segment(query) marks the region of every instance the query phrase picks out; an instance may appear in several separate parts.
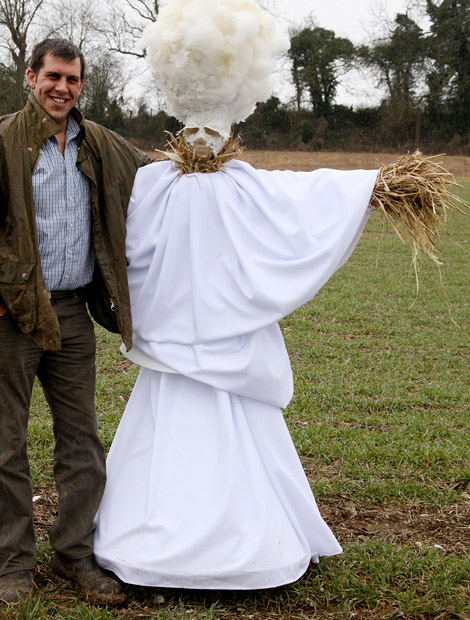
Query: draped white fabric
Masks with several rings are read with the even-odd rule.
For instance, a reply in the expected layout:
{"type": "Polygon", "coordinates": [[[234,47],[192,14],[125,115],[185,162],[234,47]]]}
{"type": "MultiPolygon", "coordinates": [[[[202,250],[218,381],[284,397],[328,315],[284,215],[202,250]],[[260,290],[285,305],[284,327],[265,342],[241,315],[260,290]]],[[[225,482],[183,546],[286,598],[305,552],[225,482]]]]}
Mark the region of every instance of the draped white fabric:
{"type": "Polygon", "coordinates": [[[311,298],[351,254],[367,221],[369,202],[377,171],[339,171],[289,172],[256,170],[245,163],[233,160],[222,173],[182,175],[171,162],[157,162],[138,171],[129,207],[127,249],[136,359],[154,359],[180,374],[142,369],[108,456],[108,484],[96,519],[95,554],[101,565],[114,571],[126,582],[144,585],[192,588],[250,589],[276,586],[296,580],[313,560],[342,551],[321,517],[278,407],[286,407],[292,395],[292,379],[289,361],[277,321],[311,298]]]}

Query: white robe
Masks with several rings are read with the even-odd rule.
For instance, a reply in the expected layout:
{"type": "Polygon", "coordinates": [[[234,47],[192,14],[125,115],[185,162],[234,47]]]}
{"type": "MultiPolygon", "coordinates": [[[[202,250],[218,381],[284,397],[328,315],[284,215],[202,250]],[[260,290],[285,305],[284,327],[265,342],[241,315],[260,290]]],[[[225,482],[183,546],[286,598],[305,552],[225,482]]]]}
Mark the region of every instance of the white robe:
{"type": "Polygon", "coordinates": [[[292,397],[292,374],[278,321],[313,297],[352,252],[369,217],[368,205],[378,172],[321,170],[306,172],[256,170],[244,162],[231,161],[222,173],[181,175],[172,162],[158,162],[138,170],[129,207],[127,225],[127,252],[135,348],[128,354],[145,366],[141,371],[115,437],[107,460],[108,483],[96,518],[95,555],[100,565],[115,572],[124,582],[149,586],[213,589],[249,589],[273,587],[297,580],[313,560],[342,552],[340,546],[320,515],[281,413],[292,397]]]}

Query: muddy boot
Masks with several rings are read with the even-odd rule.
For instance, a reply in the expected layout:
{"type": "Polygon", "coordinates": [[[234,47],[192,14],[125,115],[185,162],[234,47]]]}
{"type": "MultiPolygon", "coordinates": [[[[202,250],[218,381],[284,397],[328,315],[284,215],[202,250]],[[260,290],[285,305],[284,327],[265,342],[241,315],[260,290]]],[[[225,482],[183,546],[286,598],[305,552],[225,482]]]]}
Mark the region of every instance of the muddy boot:
{"type": "Polygon", "coordinates": [[[123,592],[120,582],[116,579],[106,574],[97,564],[93,555],[78,559],[70,559],[56,552],[53,559],[52,568],[56,575],[69,581],[76,591],[91,602],[101,605],[106,605],[114,606],[119,605],[125,602],[126,596],[123,592]]]}
{"type": "Polygon", "coordinates": [[[22,600],[26,599],[32,594],[34,586],[33,581],[33,570],[23,570],[19,571],[13,572],[0,576],[0,601],[7,604],[20,602],[22,600]]]}

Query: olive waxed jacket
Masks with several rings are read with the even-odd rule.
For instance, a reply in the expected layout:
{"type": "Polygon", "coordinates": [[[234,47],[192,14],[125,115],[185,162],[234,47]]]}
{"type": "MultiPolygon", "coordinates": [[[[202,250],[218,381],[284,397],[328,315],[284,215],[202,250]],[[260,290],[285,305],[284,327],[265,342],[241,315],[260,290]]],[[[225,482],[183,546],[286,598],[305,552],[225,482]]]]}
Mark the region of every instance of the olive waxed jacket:
{"type": "MultiPolygon", "coordinates": [[[[0,118],[0,295],[19,329],[32,337],[37,344],[46,350],[59,350],[61,346],[59,324],[50,302],[41,267],[37,239],[32,182],[32,174],[38,160],[40,148],[46,140],[60,131],[59,127],[31,95],[26,105],[20,112],[0,118]]],[[[93,239],[96,261],[92,292],[88,301],[91,313],[98,322],[110,329],[120,332],[128,349],[132,343],[132,331],[125,251],[125,216],[137,168],[151,161],[147,156],[112,131],[83,118],[76,108],[72,113],[82,127],[77,162],[77,166],[90,180],[93,239]]]]}

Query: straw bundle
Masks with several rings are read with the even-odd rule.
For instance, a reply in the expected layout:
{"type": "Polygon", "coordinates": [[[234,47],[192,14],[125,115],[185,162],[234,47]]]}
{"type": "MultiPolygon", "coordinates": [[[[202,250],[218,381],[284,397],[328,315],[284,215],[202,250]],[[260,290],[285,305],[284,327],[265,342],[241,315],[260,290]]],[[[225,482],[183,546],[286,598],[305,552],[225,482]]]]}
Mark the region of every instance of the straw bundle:
{"type": "Polygon", "coordinates": [[[421,249],[434,261],[440,264],[434,245],[439,241],[439,228],[445,223],[448,209],[455,209],[462,212],[458,205],[464,207],[469,205],[452,193],[451,188],[458,186],[452,174],[435,161],[435,157],[425,157],[420,151],[399,158],[397,162],[384,166],[380,169],[370,204],[372,208],[379,209],[403,241],[403,238],[397,227],[397,223],[401,221],[413,251],[413,260],[415,264],[421,249]]]}
{"type": "Polygon", "coordinates": [[[165,145],[170,150],[162,151],[158,151],[176,163],[180,170],[180,175],[199,172],[204,173],[209,173],[223,170],[226,163],[231,160],[240,157],[242,153],[241,141],[238,135],[235,139],[232,134],[225,144],[222,150],[217,154],[202,147],[196,143],[194,147],[190,147],[186,142],[183,131],[176,137],[169,133],[170,139],[165,145]]]}

